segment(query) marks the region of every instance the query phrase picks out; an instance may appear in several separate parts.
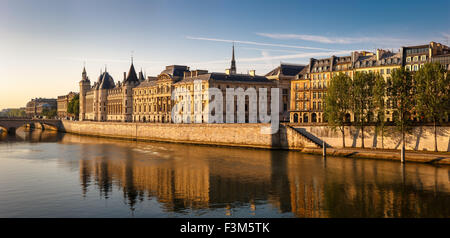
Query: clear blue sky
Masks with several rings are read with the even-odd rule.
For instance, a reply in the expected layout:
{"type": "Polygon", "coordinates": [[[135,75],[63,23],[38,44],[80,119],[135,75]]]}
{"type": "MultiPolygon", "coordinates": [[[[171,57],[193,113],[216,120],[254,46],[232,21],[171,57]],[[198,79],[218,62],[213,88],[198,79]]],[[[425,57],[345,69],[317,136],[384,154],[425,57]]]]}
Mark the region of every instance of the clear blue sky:
{"type": "Polygon", "coordinates": [[[434,41],[446,44],[450,35],[450,4],[448,0],[422,1],[282,1],[194,1],[164,1],[36,0],[0,0],[0,108],[20,107],[33,97],[54,97],[78,90],[84,60],[91,81],[97,80],[101,68],[106,65],[115,80],[122,80],[123,72],[128,70],[132,51],[137,69],[143,68],[147,75],[155,76],[168,64],[183,64],[195,69],[205,69],[222,72],[229,67],[232,41],[235,41],[238,72],[246,73],[249,69],[256,69],[257,74],[265,74],[281,62],[306,63],[310,57],[322,58],[332,55],[343,55],[352,50],[373,50],[377,48],[387,48],[397,50],[401,45],[423,44],[434,41]]]}

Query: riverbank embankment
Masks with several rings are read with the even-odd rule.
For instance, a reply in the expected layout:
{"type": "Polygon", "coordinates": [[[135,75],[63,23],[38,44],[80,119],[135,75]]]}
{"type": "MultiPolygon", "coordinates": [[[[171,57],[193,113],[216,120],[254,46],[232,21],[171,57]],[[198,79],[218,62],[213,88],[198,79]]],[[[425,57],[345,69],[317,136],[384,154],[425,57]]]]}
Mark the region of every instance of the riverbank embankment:
{"type": "MultiPolygon", "coordinates": [[[[348,133],[352,148],[341,148],[338,144],[338,134],[324,127],[312,128],[302,128],[281,124],[278,132],[274,134],[262,134],[260,129],[271,124],[181,124],[147,123],[107,122],[79,121],[67,121],[63,120],[59,129],[61,132],[100,137],[143,141],[154,141],[191,144],[269,149],[279,149],[299,151],[314,154],[322,154],[321,146],[324,141],[328,146],[326,155],[353,158],[364,158],[400,161],[400,153],[389,139],[385,138],[388,143],[385,149],[376,148],[380,145],[379,135],[368,132],[367,144],[373,144],[375,148],[361,149],[357,148],[358,133],[348,133]]],[[[414,162],[436,164],[450,164],[450,153],[444,150],[439,153],[417,150],[410,146],[421,147],[426,150],[432,145],[432,137],[428,136],[428,128],[422,129],[414,141],[410,141],[410,145],[407,149],[406,156],[407,162],[414,162]]],[[[441,133],[438,140],[448,140],[448,135],[441,133]]],[[[449,130],[449,128],[441,128],[441,132],[449,130]]]]}

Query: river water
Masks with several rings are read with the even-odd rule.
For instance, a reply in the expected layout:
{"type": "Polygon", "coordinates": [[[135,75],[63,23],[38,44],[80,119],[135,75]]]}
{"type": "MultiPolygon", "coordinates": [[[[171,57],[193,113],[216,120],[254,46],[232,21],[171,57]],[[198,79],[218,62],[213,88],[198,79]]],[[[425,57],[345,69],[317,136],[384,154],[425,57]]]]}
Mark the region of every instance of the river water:
{"type": "Polygon", "coordinates": [[[329,157],[325,160],[318,156],[296,152],[186,145],[180,144],[126,141],[82,136],[45,131],[27,131],[19,128],[15,136],[3,135],[0,140],[0,217],[265,217],[446,217],[450,217],[450,166],[437,166],[410,163],[403,166],[397,162],[377,160],[329,157]]]}

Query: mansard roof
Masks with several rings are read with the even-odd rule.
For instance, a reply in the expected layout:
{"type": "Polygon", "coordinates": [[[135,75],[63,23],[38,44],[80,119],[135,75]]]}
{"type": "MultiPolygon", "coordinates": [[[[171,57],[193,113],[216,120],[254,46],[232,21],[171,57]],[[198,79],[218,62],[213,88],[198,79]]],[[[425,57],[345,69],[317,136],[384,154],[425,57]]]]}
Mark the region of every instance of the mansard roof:
{"type": "Polygon", "coordinates": [[[280,66],[279,66],[268,73],[264,76],[275,76],[279,74],[281,74],[287,76],[294,76],[300,72],[304,67],[305,69],[305,65],[295,64],[291,64],[281,63],[280,66]]]}
{"type": "Polygon", "coordinates": [[[183,83],[190,82],[197,80],[205,81],[210,80],[225,82],[240,82],[244,83],[246,82],[253,83],[251,82],[266,83],[273,83],[273,81],[266,78],[267,77],[261,76],[254,76],[246,74],[230,74],[214,72],[212,73],[202,74],[197,76],[191,77],[186,77],[176,83],[177,84],[183,83]]]}
{"type": "Polygon", "coordinates": [[[156,80],[146,80],[142,82],[135,88],[148,87],[155,86],[156,84],[156,80]]]}
{"type": "Polygon", "coordinates": [[[169,65],[171,66],[166,66],[166,69],[161,72],[161,74],[167,74],[173,77],[183,77],[185,71],[189,71],[189,67],[188,66],[178,65],[169,65]]]}
{"type": "Polygon", "coordinates": [[[355,68],[374,67],[374,66],[395,65],[400,65],[401,63],[401,53],[395,53],[387,51],[383,52],[379,53],[381,54],[379,59],[378,61],[376,55],[359,56],[355,62],[355,68]]]}
{"type": "Polygon", "coordinates": [[[149,87],[157,85],[157,81],[158,79],[157,77],[149,76],[146,80],[142,81],[136,88],[143,87],[149,87]]]}
{"type": "Polygon", "coordinates": [[[222,81],[241,82],[250,82],[273,83],[273,81],[266,78],[267,77],[261,76],[254,76],[246,74],[234,74],[216,73],[211,73],[211,78],[216,81],[222,81]]]}
{"type": "Polygon", "coordinates": [[[301,77],[308,73],[309,65],[306,65],[297,75],[296,74],[297,78],[301,77]]]}

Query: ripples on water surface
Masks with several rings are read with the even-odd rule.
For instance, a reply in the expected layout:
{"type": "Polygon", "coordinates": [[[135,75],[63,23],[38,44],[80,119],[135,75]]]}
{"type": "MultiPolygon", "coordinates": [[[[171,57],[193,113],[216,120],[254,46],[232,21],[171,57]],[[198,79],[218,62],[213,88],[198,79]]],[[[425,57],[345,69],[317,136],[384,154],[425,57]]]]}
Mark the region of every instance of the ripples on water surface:
{"type": "Polygon", "coordinates": [[[148,143],[95,138],[45,131],[30,131],[18,130],[16,136],[3,136],[0,142],[0,217],[450,217],[450,172],[447,166],[440,167],[413,163],[403,166],[397,162],[374,160],[360,160],[341,158],[329,158],[324,161],[320,156],[308,155],[295,152],[228,148],[161,143],[148,143]]]}

